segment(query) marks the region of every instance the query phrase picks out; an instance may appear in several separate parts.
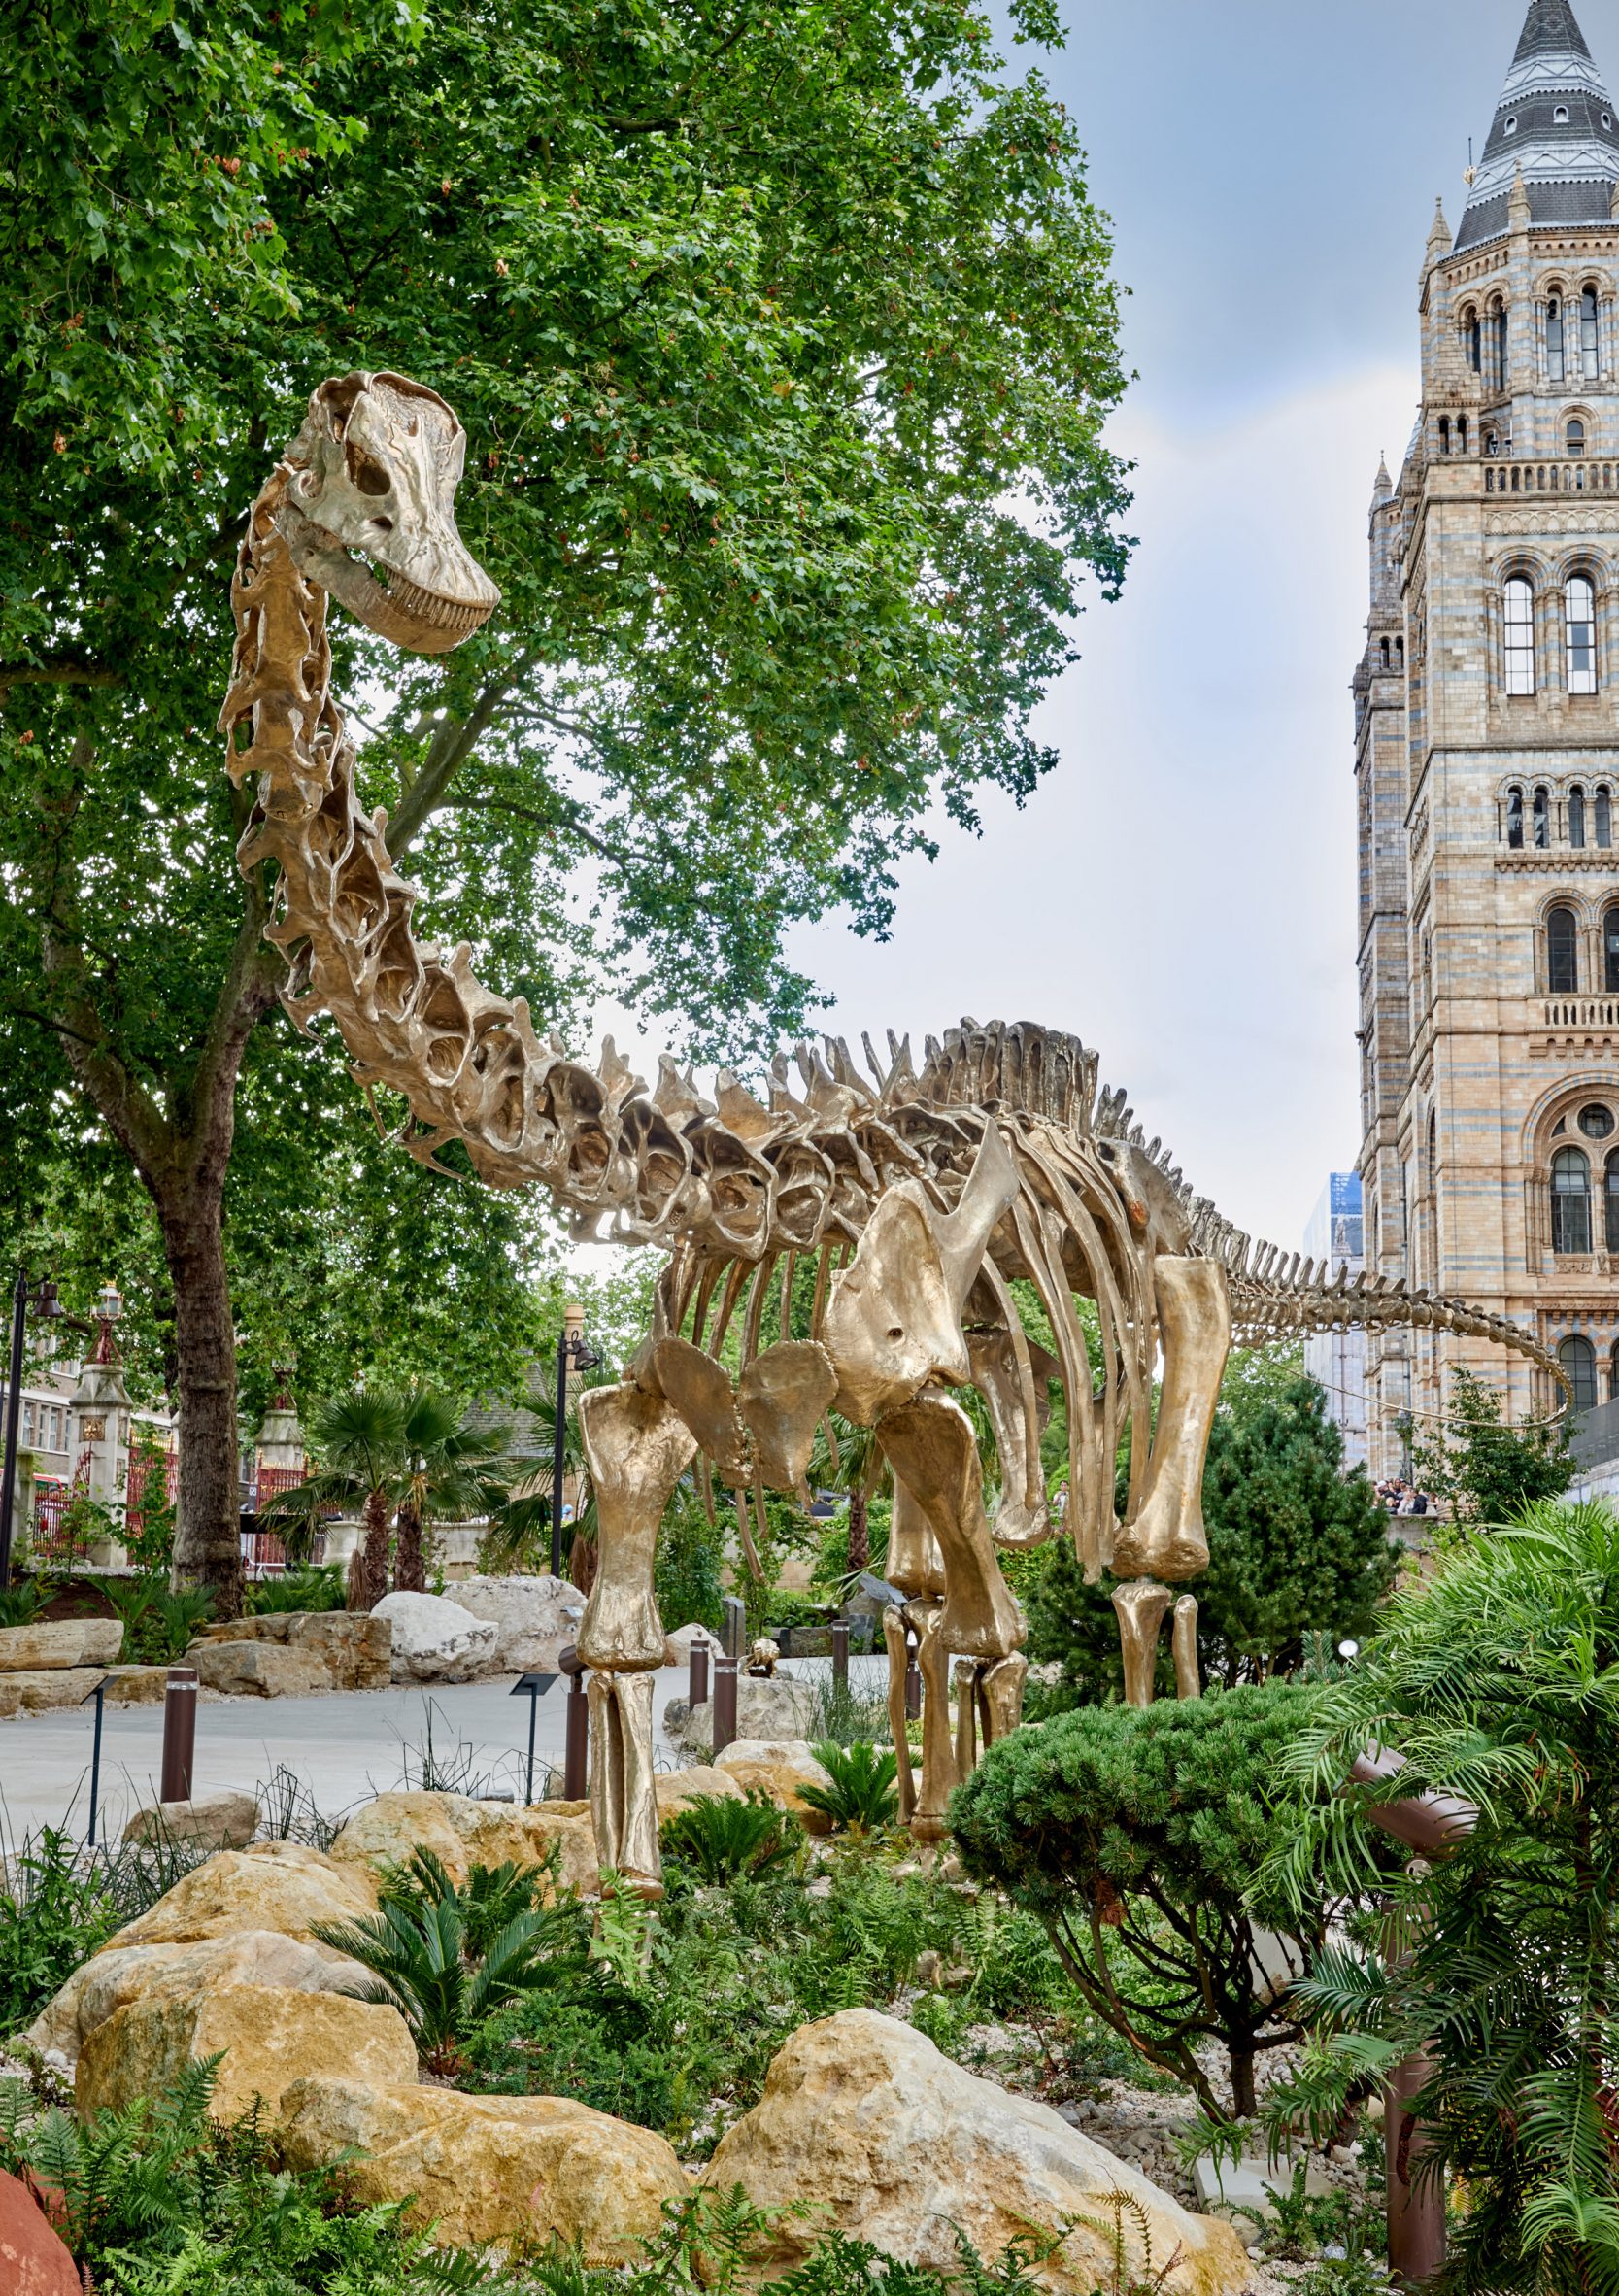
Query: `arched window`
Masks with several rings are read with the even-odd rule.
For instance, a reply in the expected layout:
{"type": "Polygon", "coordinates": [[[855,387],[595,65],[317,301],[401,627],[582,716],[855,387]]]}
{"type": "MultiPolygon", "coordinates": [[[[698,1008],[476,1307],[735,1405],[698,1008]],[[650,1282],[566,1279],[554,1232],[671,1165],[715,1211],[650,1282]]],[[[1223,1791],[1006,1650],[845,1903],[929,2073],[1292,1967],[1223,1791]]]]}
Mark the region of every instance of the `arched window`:
{"type": "Polygon", "coordinates": [[[1619,906],[1610,906],[1603,919],[1604,988],[1607,994],[1619,994],[1619,906]]]}
{"type": "Polygon", "coordinates": [[[1458,452],[1465,456],[1468,450],[1467,418],[1464,415],[1457,418],[1458,452]]]}
{"type": "Polygon", "coordinates": [[[1612,812],[1610,792],[1606,786],[1600,786],[1596,793],[1594,808],[1595,820],[1595,842],[1598,849],[1606,850],[1611,849],[1612,835],[1612,812]]]}
{"type": "Polygon", "coordinates": [[[1571,456],[1583,456],[1586,448],[1586,428],[1584,422],[1577,418],[1569,421],[1566,429],[1566,446],[1568,454],[1571,456]]]}
{"type": "Polygon", "coordinates": [[[1595,380],[1599,375],[1599,310],[1596,287],[1589,286],[1582,292],[1580,302],[1581,371],[1584,379],[1595,380]]]}
{"type": "Polygon", "coordinates": [[[1577,1334],[1563,1339],[1558,1348],[1559,1360],[1572,1386],[1572,1409],[1583,1412],[1595,1409],[1597,1401],[1596,1363],[1594,1347],[1589,1339],[1577,1334]]]}
{"type": "Polygon", "coordinates": [[[1514,787],[1507,792],[1506,823],[1507,827],[1507,842],[1510,850],[1522,850],[1524,845],[1524,808],[1523,793],[1520,788],[1514,787]]]}
{"type": "Polygon", "coordinates": [[[1490,381],[1497,389],[1504,388],[1508,372],[1508,314],[1503,303],[1498,298],[1494,304],[1490,316],[1489,348],[1490,381]]]}
{"type": "Polygon", "coordinates": [[[1442,456],[1448,456],[1451,453],[1451,422],[1448,415],[1440,417],[1439,423],[1440,450],[1442,456]]]}
{"type": "Polygon", "coordinates": [[[1549,823],[1549,793],[1543,786],[1535,789],[1533,801],[1534,842],[1535,850],[1548,850],[1550,845],[1549,823]]]}
{"type": "Polygon", "coordinates": [[[1388,671],[1391,667],[1392,653],[1391,646],[1391,640],[1385,636],[1381,641],[1380,649],[1381,655],[1381,665],[1384,671],[1388,671]]]}
{"type": "Polygon", "coordinates": [[[1583,789],[1577,786],[1570,791],[1568,801],[1568,843],[1573,850],[1582,850],[1586,842],[1586,803],[1583,789]]]}
{"type": "Polygon", "coordinates": [[[1619,1340],[1616,1340],[1610,1352],[1609,1363],[1609,1400],[1619,1401],[1619,1340]]]}
{"type": "Polygon", "coordinates": [[[1480,316],[1476,308],[1469,306],[1463,316],[1464,343],[1467,363],[1475,374],[1482,371],[1482,353],[1483,333],[1480,316]]]}
{"type": "Polygon", "coordinates": [[[1597,671],[1595,593],[1592,582],[1585,575],[1574,575],[1568,583],[1566,592],[1566,613],[1568,690],[1570,694],[1594,694],[1598,690],[1597,671]]]}
{"type": "MultiPolygon", "coordinates": [[[[1619,1254],[1619,1150],[1615,1150],[1607,1159],[1604,1179],[1605,1215],[1604,1226],[1605,1248],[1611,1254],[1619,1254]]],[[[1616,1354],[1619,1354],[1619,1342],[1616,1342],[1616,1354]]]]}
{"type": "Polygon", "coordinates": [[[1548,379],[1554,384],[1561,384],[1566,380],[1564,305],[1560,295],[1554,294],[1549,297],[1546,307],[1546,337],[1548,379]]]}
{"type": "Polygon", "coordinates": [[[1560,904],[1549,912],[1546,923],[1547,985],[1551,995],[1573,995],[1578,989],[1577,941],[1577,921],[1573,909],[1560,904]]]}
{"type": "Polygon", "coordinates": [[[1516,575],[1507,581],[1503,590],[1505,671],[1505,689],[1508,695],[1533,695],[1535,691],[1534,591],[1529,579],[1516,575]]]}
{"type": "Polygon", "coordinates": [[[1554,107],[1553,118],[1553,125],[1569,125],[1570,116],[1569,107],[1562,103],[1554,107]]]}
{"type": "Polygon", "coordinates": [[[1576,1148],[1564,1148],[1553,1157],[1551,1196],[1553,1251],[1558,1255],[1578,1256],[1591,1253],[1591,1233],[1590,1166],[1584,1152],[1576,1148]]]}

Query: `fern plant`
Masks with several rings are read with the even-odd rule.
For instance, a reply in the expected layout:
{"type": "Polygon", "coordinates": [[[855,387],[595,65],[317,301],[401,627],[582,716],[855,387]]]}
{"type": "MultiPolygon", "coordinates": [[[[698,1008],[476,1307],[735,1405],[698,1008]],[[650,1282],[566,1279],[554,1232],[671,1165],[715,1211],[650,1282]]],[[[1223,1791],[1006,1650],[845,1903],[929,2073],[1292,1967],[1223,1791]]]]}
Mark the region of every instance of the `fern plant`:
{"type": "Polygon", "coordinates": [[[894,1751],[862,1741],[844,1748],[829,1740],[817,1743],[812,1750],[828,1776],[829,1785],[800,1787],[799,1799],[807,1806],[830,1819],[836,1828],[864,1833],[893,1823],[897,1813],[897,1761],[894,1751]]]}
{"type": "Polygon", "coordinates": [[[745,1874],[756,1877],[792,1860],[802,1838],[798,1825],[765,1797],[753,1791],[745,1798],[699,1795],[662,1825],[661,1840],[665,1852],[686,1864],[706,1884],[724,1883],[745,1874]]]}

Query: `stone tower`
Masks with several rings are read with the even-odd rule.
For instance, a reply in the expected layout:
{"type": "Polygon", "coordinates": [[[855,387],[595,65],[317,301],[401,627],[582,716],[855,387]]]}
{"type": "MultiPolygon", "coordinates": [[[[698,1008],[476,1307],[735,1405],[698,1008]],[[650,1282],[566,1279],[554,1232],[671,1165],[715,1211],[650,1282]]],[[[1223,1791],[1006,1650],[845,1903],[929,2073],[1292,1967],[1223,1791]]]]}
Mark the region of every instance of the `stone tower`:
{"type": "MultiPolygon", "coordinates": [[[[1619,1394],[1619,886],[1614,839],[1619,779],[1619,119],[1568,0],[1534,0],[1454,242],[1440,209],[1430,232],[1420,279],[1422,406],[1398,484],[1380,468],[1370,506],[1371,602],[1366,652],[1356,671],[1363,1176],[1367,1265],[1387,1275],[1464,1295],[1536,1331],[1560,1354],[1583,1407],[1619,1394]]],[[[1451,1365],[1468,1363],[1508,1395],[1515,1413],[1550,1402],[1526,1367],[1482,1346],[1418,1332],[1369,1339],[1367,1376],[1373,1471],[1400,1471],[1403,1418],[1439,1412],[1451,1365]]]]}

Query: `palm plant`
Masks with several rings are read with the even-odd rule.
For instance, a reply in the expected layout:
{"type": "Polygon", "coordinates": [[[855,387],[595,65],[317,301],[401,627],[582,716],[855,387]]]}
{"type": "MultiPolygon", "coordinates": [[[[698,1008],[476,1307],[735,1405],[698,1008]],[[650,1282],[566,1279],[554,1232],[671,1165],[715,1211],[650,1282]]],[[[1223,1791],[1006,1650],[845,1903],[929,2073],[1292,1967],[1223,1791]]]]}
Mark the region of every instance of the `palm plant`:
{"type": "Polygon", "coordinates": [[[812,1450],[806,1478],[813,1489],[843,1492],[848,1504],[848,1564],[851,1576],[866,1570],[870,1563],[869,1507],[872,1500],[893,1491],[892,1469],[872,1429],[858,1427],[833,1413],[823,1420],[812,1450]]]}
{"type": "MultiPolygon", "coordinates": [[[[555,1463],[555,1401],[535,1398],[527,1407],[533,1422],[531,1452],[513,1463],[514,1470],[505,1503],[493,1515],[481,1546],[481,1567],[495,1570],[533,1566],[542,1556],[549,1567],[555,1463]]],[[[579,1393],[603,1382],[606,1373],[571,1380],[563,1426],[563,1472],[576,1494],[572,1519],[562,1526],[560,1551],[565,1574],[581,1592],[588,1593],[593,1580],[597,1512],[577,1406],[579,1393]]]]}
{"type": "Polygon", "coordinates": [[[691,1867],[705,1883],[725,1883],[741,1875],[758,1876],[791,1859],[802,1839],[801,1830],[794,1821],[761,1795],[751,1794],[745,1798],[699,1795],[667,1821],[660,1830],[664,1851],[691,1867]]]}
{"type": "Polygon", "coordinates": [[[1386,1630],[1356,1668],[1319,1691],[1320,1718],[1298,1746],[1297,1761],[1325,1790],[1267,1873],[1299,1898],[1322,1882],[1368,1907],[1356,1948],[1324,1951],[1299,1994],[1313,2006],[1319,2044],[1295,2082],[1273,2094],[1272,2107],[1328,2129],[1353,2093],[1388,2066],[1426,2049],[1432,2072],[1411,2107],[1443,2171],[1467,2178],[1471,2203],[1458,2229],[1450,2280],[1461,2289],[1583,2291],[1619,2286],[1619,2109],[1614,2096],[1614,2008],[1619,1988],[1619,1517],[1605,1504],[1541,1505],[1446,1560],[1434,1578],[1396,1599],[1386,1630]],[[1402,1756],[1398,1794],[1439,1793],[1476,1811],[1434,1866],[1404,1869],[1367,1813],[1392,1798],[1389,1785],[1345,1786],[1356,1757],[1375,1743],[1402,1756]]]}
{"type": "Polygon", "coordinates": [[[846,1748],[830,1740],[816,1744],[811,1750],[828,1774],[829,1785],[799,1787],[799,1799],[804,1805],[830,1819],[834,1825],[852,1832],[864,1832],[891,1823],[897,1813],[897,1762],[894,1750],[860,1741],[846,1748]]]}
{"type": "Polygon", "coordinates": [[[267,1520],[311,1528],[328,1511],[358,1504],[364,1533],[350,1569],[349,1608],[369,1611],[388,1590],[389,1536],[396,1519],[399,1527],[398,1586],[406,1592],[425,1589],[422,1533],[429,1518],[460,1518],[504,1507],[523,1464],[511,1458],[509,1431],[477,1423],[460,1403],[418,1381],[404,1388],[360,1384],[347,1394],[318,1401],[309,1414],[310,1446],[322,1465],[301,1484],[272,1499],[265,1510],[267,1520]]]}

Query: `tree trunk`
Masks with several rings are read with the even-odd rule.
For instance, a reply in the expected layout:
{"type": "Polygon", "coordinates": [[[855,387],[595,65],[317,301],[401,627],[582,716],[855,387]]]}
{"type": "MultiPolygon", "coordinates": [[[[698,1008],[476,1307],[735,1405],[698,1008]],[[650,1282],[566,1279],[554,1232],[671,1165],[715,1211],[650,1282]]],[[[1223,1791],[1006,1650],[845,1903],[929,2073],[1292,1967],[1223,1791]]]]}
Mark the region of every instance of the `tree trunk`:
{"type": "Polygon", "coordinates": [[[1241,2048],[1232,2043],[1230,2046],[1230,2062],[1234,2114],[1238,2119],[1251,2119],[1256,2112],[1255,2055],[1251,2048],[1241,2048]]]}
{"type": "Polygon", "coordinates": [[[427,1592],[423,1544],[423,1525],[420,1506],[415,1499],[407,1499],[398,1509],[394,1571],[394,1586],[397,1591],[422,1593],[427,1592]]]}
{"type": "Polygon", "coordinates": [[[853,1490],[849,1497],[848,1540],[848,1560],[851,1572],[868,1569],[870,1554],[867,1496],[862,1490],[853,1490]]]}
{"type": "Polygon", "coordinates": [[[179,1475],[172,1574],[175,1586],[198,1586],[212,1592],[218,1618],[240,1617],[243,1606],[235,1347],[219,1193],[188,1175],[164,1192],[159,1207],[166,1261],[174,1289],[179,1475]]]}
{"type": "Polygon", "coordinates": [[[389,1509],[387,1492],[374,1489],[367,1494],[363,1511],[364,1536],[351,1570],[348,1608],[371,1611],[387,1593],[389,1535],[389,1509]]]}

